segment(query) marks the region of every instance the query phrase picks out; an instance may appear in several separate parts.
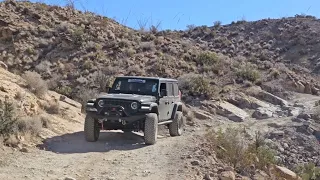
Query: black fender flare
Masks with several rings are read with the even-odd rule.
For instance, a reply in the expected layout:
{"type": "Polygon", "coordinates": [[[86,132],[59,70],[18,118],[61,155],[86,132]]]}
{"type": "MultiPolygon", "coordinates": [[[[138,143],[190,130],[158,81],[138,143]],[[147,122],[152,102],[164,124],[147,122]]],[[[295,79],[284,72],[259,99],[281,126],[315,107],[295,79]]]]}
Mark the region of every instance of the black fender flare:
{"type": "Polygon", "coordinates": [[[153,103],[151,104],[150,105],[150,113],[157,113],[155,114],[159,115],[158,106],[158,104],[157,103],[153,103]]]}
{"type": "Polygon", "coordinates": [[[182,104],[183,106],[182,102],[176,102],[174,105],[172,113],[171,119],[174,119],[175,115],[177,111],[181,111],[182,113],[182,106],[183,108],[182,104]]]}

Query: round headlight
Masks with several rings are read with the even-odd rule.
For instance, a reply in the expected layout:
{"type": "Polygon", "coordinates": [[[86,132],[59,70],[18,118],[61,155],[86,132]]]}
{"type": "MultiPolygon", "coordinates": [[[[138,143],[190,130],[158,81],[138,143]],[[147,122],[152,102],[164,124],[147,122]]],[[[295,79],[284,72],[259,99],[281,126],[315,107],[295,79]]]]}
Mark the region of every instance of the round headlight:
{"type": "Polygon", "coordinates": [[[136,102],[132,102],[131,104],[131,108],[134,109],[134,110],[138,108],[138,103],[136,102]]]}
{"type": "Polygon", "coordinates": [[[103,100],[99,100],[98,103],[98,104],[101,108],[102,106],[103,108],[104,102],[103,100]]]}

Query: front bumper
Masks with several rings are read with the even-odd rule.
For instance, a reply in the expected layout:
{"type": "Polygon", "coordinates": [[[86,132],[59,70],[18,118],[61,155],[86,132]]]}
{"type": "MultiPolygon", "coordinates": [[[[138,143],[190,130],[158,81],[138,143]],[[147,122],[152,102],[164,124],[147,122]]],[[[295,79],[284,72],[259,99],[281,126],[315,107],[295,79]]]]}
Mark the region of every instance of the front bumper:
{"type": "Polygon", "coordinates": [[[123,107],[119,106],[107,106],[100,109],[99,109],[92,107],[87,107],[86,110],[87,114],[100,121],[104,121],[116,123],[118,122],[124,124],[129,124],[134,122],[145,118],[145,114],[149,112],[149,108],[141,108],[136,111],[137,112],[131,113],[126,111],[123,107]]]}

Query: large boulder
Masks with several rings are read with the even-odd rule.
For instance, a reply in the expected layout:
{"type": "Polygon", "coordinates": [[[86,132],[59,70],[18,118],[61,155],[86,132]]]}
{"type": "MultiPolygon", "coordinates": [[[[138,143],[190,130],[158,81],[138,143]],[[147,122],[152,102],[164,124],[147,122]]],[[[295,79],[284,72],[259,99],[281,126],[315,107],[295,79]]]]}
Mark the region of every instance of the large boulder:
{"type": "Polygon", "coordinates": [[[290,105],[289,104],[286,100],[283,99],[270,93],[265,91],[261,91],[259,94],[260,97],[266,101],[271,103],[275,105],[286,106],[290,105]]]}
{"type": "Polygon", "coordinates": [[[247,94],[242,93],[238,93],[236,94],[230,95],[227,100],[229,102],[241,108],[255,109],[261,107],[270,107],[270,104],[269,104],[254,97],[246,95],[247,94]]]}
{"type": "Polygon", "coordinates": [[[285,100],[281,98],[263,90],[259,87],[252,87],[248,89],[247,88],[247,93],[264,101],[266,101],[270,103],[275,105],[279,105],[283,107],[288,107],[289,105],[289,103],[285,100]]]}
{"type": "Polygon", "coordinates": [[[275,165],[271,171],[274,174],[279,178],[289,180],[302,180],[297,174],[290,170],[284,167],[279,166],[275,165]]]}
{"type": "Polygon", "coordinates": [[[222,116],[224,116],[233,121],[238,122],[242,122],[247,118],[249,117],[249,114],[243,110],[232,104],[228,102],[224,101],[218,101],[214,103],[216,107],[216,113],[222,116]]]}

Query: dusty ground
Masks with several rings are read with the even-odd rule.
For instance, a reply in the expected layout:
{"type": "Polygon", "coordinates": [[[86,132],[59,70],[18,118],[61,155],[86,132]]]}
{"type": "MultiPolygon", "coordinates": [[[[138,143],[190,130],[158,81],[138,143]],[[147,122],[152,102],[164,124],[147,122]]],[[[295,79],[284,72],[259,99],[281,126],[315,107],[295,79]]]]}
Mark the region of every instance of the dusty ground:
{"type": "Polygon", "coordinates": [[[187,154],[193,147],[196,136],[194,136],[202,131],[190,132],[190,128],[187,129],[184,136],[172,138],[168,136],[167,130],[161,130],[157,144],[153,146],[144,146],[142,134],[126,133],[114,131],[102,132],[101,137],[97,143],[89,143],[84,140],[82,129],[79,129],[73,133],[51,138],[46,141],[47,150],[31,149],[29,153],[15,152],[9,153],[6,157],[2,157],[2,166],[0,170],[0,179],[63,179],[66,177],[72,177],[78,179],[173,179],[192,179],[186,171],[184,167],[189,165],[181,159],[181,156],[187,154]]]}

